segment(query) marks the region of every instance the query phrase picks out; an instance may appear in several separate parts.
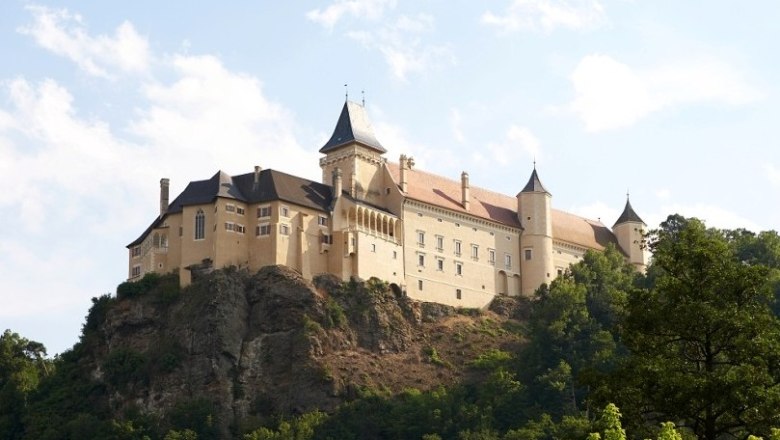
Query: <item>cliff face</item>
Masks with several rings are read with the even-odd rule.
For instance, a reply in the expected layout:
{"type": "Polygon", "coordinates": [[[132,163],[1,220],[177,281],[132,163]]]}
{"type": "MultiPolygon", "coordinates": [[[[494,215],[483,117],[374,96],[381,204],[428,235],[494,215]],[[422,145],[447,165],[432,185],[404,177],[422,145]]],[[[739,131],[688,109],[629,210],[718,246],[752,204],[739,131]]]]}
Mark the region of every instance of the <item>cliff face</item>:
{"type": "Polygon", "coordinates": [[[194,412],[198,402],[207,406],[222,437],[240,432],[268,416],[294,414],[318,409],[328,411],[367,388],[395,391],[410,387],[425,389],[461,379],[467,372],[462,363],[485,350],[519,343],[517,334],[503,330],[504,318],[489,312],[468,317],[450,308],[411,301],[378,281],[342,283],[330,276],[321,276],[311,284],[290,269],[280,266],[264,268],[256,274],[233,270],[216,271],[174,296],[148,295],[119,299],[107,310],[92,351],[95,355],[93,377],[107,385],[111,410],[118,416],[131,409],[164,416],[179,410],[194,412]]]}

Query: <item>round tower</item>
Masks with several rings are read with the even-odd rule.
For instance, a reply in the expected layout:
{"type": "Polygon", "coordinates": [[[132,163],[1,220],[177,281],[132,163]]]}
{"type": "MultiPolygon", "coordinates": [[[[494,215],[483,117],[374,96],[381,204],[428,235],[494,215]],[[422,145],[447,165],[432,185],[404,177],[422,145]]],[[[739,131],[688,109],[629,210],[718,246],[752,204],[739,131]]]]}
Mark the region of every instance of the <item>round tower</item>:
{"type": "Polygon", "coordinates": [[[647,263],[645,251],[643,248],[643,242],[646,225],[633,209],[627,194],[626,204],[623,212],[613,226],[613,232],[617,240],[620,247],[627,256],[630,263],[635,266],[638,271],[645,272],[647,263]]]}
{"type": "Polygon", "coordinates": [[[523,296],[531,296],[540,285],[550,282],[554,277],[551,201],[552,195],[543,187],[535,167],[528,182],[521,192],[517,194],[518,208],[518,216],[523,230],[521,234],[520,242],[521,292],[523,296]]]}

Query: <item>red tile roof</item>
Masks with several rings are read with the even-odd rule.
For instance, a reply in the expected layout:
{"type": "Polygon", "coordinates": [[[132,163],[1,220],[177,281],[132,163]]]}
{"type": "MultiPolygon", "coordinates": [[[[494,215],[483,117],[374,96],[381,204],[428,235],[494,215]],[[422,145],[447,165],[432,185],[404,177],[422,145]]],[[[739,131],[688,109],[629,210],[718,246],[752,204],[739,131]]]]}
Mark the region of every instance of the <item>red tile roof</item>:
{"type": "MultiPolygon", "coordinates": [[[[517,214],[517,198],[470,185],[470,210],[466,212],[461,203],[461,182],[423,171],[413,169],[407,171],[407,197],[416,200],[453,211],[467,214],[515,228],[521,227],[517,214]]],[[[617,243],[615,236],[609,229],[599,221],[591,220],[552,208],[553,239],[588,248],[603,250],[608,243],[617,243]]],[[[387,167],[396,183],[400,182],[400,164],[387,162],[387,167]]]]}

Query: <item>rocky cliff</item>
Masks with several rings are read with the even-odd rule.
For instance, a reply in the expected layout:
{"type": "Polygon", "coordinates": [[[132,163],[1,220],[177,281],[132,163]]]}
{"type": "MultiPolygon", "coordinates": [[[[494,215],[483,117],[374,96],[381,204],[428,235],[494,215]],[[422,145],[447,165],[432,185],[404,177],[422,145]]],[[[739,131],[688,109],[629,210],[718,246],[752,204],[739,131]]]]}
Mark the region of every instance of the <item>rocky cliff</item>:
{"type": "Polygon", "coordinates": [[[328,411],[368,390],[399,391],[406,388],[424,389],[468,379],[466,361],[491,348],[513,349],[521,342],[510,315],[519,311],[516,303],[505,298],[496,305],[500,313],[460,310],[411,300],[377,280],[342,282],[324,274],[310,283],[288,268],[278,266],[265,268],[256,274],[230,269],[213,272],[179,293],[173,277],[159,279],[144,289],[121,290],[96,322],[86,322],[97,329],[90,341],[92,377],[106,386],[110,409],[118,418],[130,411],[168,416],[178,413],[184,417],[203,410],[210,415],[221,437],[229,437],[253,427],[274,415],[290,415],[318,409],[328,411]]]}

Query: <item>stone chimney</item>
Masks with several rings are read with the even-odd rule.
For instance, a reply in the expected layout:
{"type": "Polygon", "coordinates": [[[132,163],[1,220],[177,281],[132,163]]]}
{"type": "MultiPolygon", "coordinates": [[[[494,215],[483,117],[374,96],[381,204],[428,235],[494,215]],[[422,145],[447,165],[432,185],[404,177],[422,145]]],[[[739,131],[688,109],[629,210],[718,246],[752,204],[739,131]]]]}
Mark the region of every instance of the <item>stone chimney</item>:
{"type": "Polygon", "coordinates": [[[467,212],[470,208],[470,193],[469,176],[467,172],[463,171],[461,175],[462,191],[462,205],[467,212]]]}
{"type": "Polygon", "coordinates": [[[350,181],[350,193],[351,197],[356,198],[357,198],[357,173],[353,170],[350,181]]]}
{"type": "Polygon", "coordinates": [[[260,166],[255,166],[254,169],[254,185],[257,186],[259,185],[260,174],[262,170],[262,167],[260,166]]]}
{"type": "Polygon", "coordinates": [[[342,173],[341,168],[335,168],[333,171],[332,176],[333,198],[335,199],[341,196],[343,190],[342,173]]]}
{"type": "Polygon", "coordinates": [[[169,186],[170,180],[167,178],[162,178],[160,181],[160,215],[161,217],[167,213],[169,206],[169,186]]]}
{"type": "Polygon", "coordinates": [[[406,165],[407,158],[405,154],[401,154],[399,159],[400,179],[400,186],[402,192],[407,192],[407,182],[406,169],[407,163],[406,165]]]}

